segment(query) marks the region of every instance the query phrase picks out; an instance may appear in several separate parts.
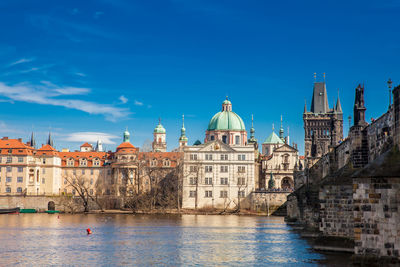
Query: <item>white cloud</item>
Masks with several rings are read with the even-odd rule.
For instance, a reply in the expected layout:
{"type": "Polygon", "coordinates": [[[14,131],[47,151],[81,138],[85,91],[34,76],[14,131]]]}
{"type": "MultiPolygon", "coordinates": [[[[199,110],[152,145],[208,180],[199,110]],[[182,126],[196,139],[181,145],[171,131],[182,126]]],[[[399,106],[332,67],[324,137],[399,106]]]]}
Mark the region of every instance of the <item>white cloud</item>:
{"type": "Polygon", "coordinates": [[[34,60],[34,58],[23,58],[18,60],[14,62],[13,61],[10,65],[9,63],[9,66],[19,65],[18,64],[26,63],[30,62],[34,60]]]}
{"type": "Polygon", "coordinates": [[[21,133],[21,131],[13,128],[14,127],[11,127],[4,122],[5,121],[0,121],[0,133],[10,134],[10,133],[14,134],[19,133],[21,133]]]}
{"type": "Polygon", "coordinates": [[[126,96],[121,95],[119,98],[120,101],[124,104],[126,104],[128,102],[128,98],[124,97],[126,96]]]}
{"type": "Polygon", "coordinates": [[[99,132],[75,132],[69,134],[65,137],[64,141],[75,142],[82,142],[82,143],[86,142],[94,144],[98,141],[96,140],[101,140],[103,144],[117,144],[111,139],[116,139],[121,137],[105,133],[99,132]]]}
{"type": "Polygon", "coordinates": [[[97,19],[102,15],[105,13],[101,11],[98,11],[94,13],[93,17],[96,19],[97,19]]]}
{"type": "Polygon", "coordinates": [[[134,105],[139,106],[143,106],[143,102],[137,101],[139,100],[135,100],[134,103],[134,105]]]}
{"type": "Polygon", "coordinates": [[[74,92],[74,94],[88,92],[86,88],[62,87],[50,83],[36,86],[28,83],[23,83],[9,86],[2,82],[0,82],[0,95],[10,99],[10,100],[37,104],[57,106],[61,106],[66,108],[79,110],[90,114],[99,115],[103,115],[108,121],[115,121],[125,117],[130,114],[129,109],[116,107],[112,105],[104,104],[82,100],[72,99],[67,99],[55,98],[61,96],[70,95],[74,92]]]}
{"type": "Polygon", "coordinates": [[[79,72],[76,72],[75,75],[83,77],[86,77],[87,75],[83,73],[79,72]]]}

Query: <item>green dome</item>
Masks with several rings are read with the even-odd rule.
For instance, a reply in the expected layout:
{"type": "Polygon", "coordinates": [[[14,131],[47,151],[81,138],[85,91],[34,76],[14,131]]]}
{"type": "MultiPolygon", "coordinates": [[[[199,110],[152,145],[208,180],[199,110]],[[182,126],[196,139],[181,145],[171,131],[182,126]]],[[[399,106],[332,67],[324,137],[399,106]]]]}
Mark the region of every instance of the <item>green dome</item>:
{"type": "Polygon", "coordinates": [[[214,115],[210,121],[208,125],[208,131],[217,130],[232,130],[245,131],[245,126],[243,121],[239,115],[232,111],[221,111],[214,115]]]}
{"type": "Polygon", "coordinates": [[[272,132],[266,139],[263,144],[284,144],[284,143],[280,137],[279,139],[279,136],[274,132],[272,132]]]}
{"type": "Polygon", "coordinates": [[[231,104],[231,103],[227,98],[224,102],[223,100],[223,104],[231,104]]]}
{"type": "Polygon", "coordinates": [[[161,124],[160,122],[155,128],[154,131],[154,133],[166,133],[166,130],[165,129],[161,124]]]}

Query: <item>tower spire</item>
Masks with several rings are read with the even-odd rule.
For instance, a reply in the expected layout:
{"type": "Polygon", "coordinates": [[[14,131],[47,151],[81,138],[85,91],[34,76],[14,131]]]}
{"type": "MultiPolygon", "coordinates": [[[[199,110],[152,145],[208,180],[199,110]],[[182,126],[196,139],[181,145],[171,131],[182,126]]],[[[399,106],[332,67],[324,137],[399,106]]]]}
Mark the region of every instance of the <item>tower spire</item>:
{"type": "Polygon", "coordinates": [[[126,127],[126,129],[124,133],[123,134],[123,142],[130,142],[130,134],[128,130],[128,127],[126,127]]]}
{"type": "Polygon", "coordinates": [[[387,82],[389,90],[389,109],[391,106],[391,102],[392,102],[391,98],[392,92],[392,80],[389,78],[388,82],[387,82]]]}
{"type": "Polygon", "coordinates": [[[180,147],[185,146],[187,145],[188,139],[185,134],[185,130],[186,132],[184,125],[184,113],[182,116],[182,122],[181,135],[179,139],[179,143],[180,147]]]}
{"type": "Polygon", "coordinates": [[[279,133],[279,137],[280,137],[283,142],[284,140],[284,135],[283,122],[283,118],[281,114],[281,121],[279,133]]]}
{"type": "Polygon", "coordinates": [[[36,148],[36,143],[34,135],[34,133],[32,130],[31,138],[29,143],[31,147],[36,148]]]}
{"type": "Polygon", "coordinates": [[[49,132],[48,139],[47,140],[47,144],[51,146],[52,147],[54,147],[53,141],[51,136],[51,132],[49,132]]]}
{"type": "Polygon", "coordinates": [[[335,109],[337,113],[343,113],[342,110],[340,99],[339,94],[339,88],[338,91],[338,97],[335,109]]]}
{"type": "Polygon", "coordinates": [[[254,133],[255,135],[255,131],[253,123],[254,118],[253,117],[253,113],[251,119],[252,120],[250,132],[250,139],[249,137],[248,142],[249,144],[253,144],[257,143],[257,138],[256,140],[254,133]]]}
{"type": "Polygon", "coordinates": [[[307,108],[306,99],[305,99],[304,112],[302,113],[307,113],[307,108]]]}

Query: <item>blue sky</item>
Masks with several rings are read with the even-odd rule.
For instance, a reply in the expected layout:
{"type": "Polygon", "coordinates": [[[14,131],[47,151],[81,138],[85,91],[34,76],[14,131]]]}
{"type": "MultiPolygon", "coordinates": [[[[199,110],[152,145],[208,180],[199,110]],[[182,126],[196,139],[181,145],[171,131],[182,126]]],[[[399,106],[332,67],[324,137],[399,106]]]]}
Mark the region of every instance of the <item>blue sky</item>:
{"type": "MultiPolygon", "coordinates": [[[[152,139],[152,132],[160,116],[167,131],[168,150],[175,149],[180,132],[182,113],[186,115],[185,124],[190,145],[199,138],[202,142],[209,119],[220,110],[222,102],[227,94],[233,105],[233,110],[241,116],[249,130],[253,113],[256,138],[261,142],[270,134],[272,122],[278,125],[283,114],[285,132],[289,126],[291,138],[303,152],[303,128],[302,115],[305,98],[310,107],[314,72],[321,78],[325,71],[330,105],[335,101],[339,89],[345,118],[352,114],[354,90],[358,83],[364,83],[368,118],[377,117],[387,110],[388,102],[387,78],[391,77],[395,85],[400,84],[400,1],[238,1],[196,0],[134,1],[112,0],[84,1],[0,1],[0,103],[2,107],[0,117],[0,136],[28,138],[33,128],[39,144],[44,143],[49,130],[53,133],[57,150],[66,147],[76,150],[83,141],[93,142],[100,136],[108,149],[113,149],[121,142],[123,130],[128,127],[133,145],[141,147],[145,141],[152,139]]],[[[347,133],[348,123],[346,118],[344,125],[347,133]]]]}

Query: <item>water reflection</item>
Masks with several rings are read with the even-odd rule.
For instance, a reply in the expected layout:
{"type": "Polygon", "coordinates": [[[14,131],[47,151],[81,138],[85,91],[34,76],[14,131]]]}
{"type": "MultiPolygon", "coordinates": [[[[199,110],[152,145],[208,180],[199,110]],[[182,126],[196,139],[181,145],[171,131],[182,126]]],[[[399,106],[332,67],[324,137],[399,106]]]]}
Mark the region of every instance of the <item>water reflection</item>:
{"type": "Polygon", "coordinates": [[[326,257],[312,251],[306,241],[299,238],[299,235],[291,230],[280,217],[260,217],[238,216],[168,215],[163,216],[131,215],[70,215],[23,214],[19,215],[0,215],[0,266],[15,264],[28,265],[97,265],[101,266],[118,265],[163,265],[168,266],[187,265],[271,265],[313,265],[326,257]],[[94,233],[88,236],[84,230],[89,227],[94,233]]]}

